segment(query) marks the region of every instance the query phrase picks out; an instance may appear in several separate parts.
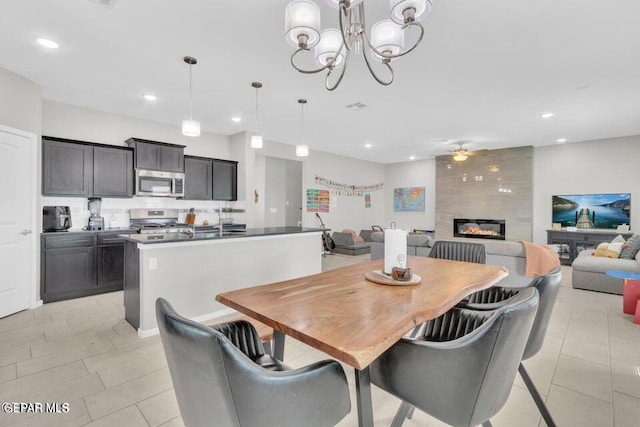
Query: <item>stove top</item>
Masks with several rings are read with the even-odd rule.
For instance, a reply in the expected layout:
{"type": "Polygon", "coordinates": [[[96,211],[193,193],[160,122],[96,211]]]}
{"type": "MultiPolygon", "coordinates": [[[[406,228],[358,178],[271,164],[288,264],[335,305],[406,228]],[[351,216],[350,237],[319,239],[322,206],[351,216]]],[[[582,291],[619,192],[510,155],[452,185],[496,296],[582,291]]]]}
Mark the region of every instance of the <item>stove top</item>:
{"type": "Polygon", "coordinates": [[[174,233],[183,233],[192,231],[188,224],[177,223],[149,223],[143,224],[139,223],[135,224],[131,224],[131,228],[135,230],[140,234],[151,234],[174,233]]]}
{"type": "Polygon", "coordinates": [[[130,214],[130,227],[141,234],[187,233],[192,231],[190,226],[186,224],[178,222],[178,209],[131,209],[130,214]]]}

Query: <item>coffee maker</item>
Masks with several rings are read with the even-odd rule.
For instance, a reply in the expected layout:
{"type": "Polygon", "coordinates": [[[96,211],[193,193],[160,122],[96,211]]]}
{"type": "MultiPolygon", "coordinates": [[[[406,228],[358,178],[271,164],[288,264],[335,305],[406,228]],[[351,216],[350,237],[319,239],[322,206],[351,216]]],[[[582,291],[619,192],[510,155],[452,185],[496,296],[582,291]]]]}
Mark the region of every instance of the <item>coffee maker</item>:
{"type": "Polygon", "coordinates": [[[88,208],[90,212],[90,216],[88,220],[88,224],[87,229],[91,231],[98,231],[104,229],[104,218],[100,216],[100,214],[102,199],[99,197],[90,197],[88,200],[88,208]]]}

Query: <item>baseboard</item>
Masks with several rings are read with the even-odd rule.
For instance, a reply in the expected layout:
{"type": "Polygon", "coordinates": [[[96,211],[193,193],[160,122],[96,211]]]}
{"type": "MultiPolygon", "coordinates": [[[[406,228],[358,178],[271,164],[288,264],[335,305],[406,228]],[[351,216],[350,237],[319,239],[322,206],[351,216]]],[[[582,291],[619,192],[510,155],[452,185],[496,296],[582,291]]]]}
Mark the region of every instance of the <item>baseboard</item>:
{"type": "Polygon", "coordinates": [[[41,299],[32,303],[30,307],[28,308],[33,309],[39,307],[43,305],[43,300],[41,299]]]}
{"type": "MultiPolygon", "coordinates": [[[[225,316],[236,312],[236,310],[229,308],[225,308],[225,309],[202,315],[191,318],[194,322],[203,323],[209,320],[225,316]]],[[[137,334],[139,338],[146,338],[160,334],[158,328],[154,328],[145,330],[138,329],[137,334]]]]}

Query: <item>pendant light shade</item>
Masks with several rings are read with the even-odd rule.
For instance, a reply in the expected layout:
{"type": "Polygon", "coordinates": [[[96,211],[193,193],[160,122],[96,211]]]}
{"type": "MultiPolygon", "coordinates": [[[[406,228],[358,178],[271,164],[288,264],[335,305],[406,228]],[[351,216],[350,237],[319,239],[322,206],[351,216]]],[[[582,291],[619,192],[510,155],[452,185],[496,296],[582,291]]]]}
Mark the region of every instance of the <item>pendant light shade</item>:
{"type": "Polygon", "coordinates": [[[192,137],[196,137],[200,136],[200,125],[199,121],[191,120],[192,119],[187,119],[182,121],[182,134],[186,136],[192,137]]]}
{"type": "Polygon", "coordinates": [[[301,144],[300,145],[296,145],[296,156],[299,157],[307,157],[309,154],[309,148],[307,145],[301,144]]]}
{"type": "Polygon", "coordinates": [[[186,136],[192,137],[196,137],[200,136],[200,122],[192,119],[192,66],[197,64],[197,59],[186,55],[183,59],[185,63],[189,64],[189,119],[182,120],[182,134],[186,136]]]}
{"type": "Polygon", "coordinates": [[[307,157],[309,154],[309,147],[304,144],[304,106],[308,101],[305,99],[298,99],[298,103],[300,104],[301,108],[301,144],[296,145],[296,157],[307,157]]]}
{"type": "Polygon", "coordinates": [[[251,148],[258,149],[263,147],[263,139],[260,134],[259,125],[259,90],[262,86],[262,83],[258,82],[252,82],[251,86],[256,89],[256,134],[251,137],[251,148]]]}
{"type": "Polygon", "coordinates": [[[263,140],[262,136],[258,135],[253,135],[251,138],[251,147],[255,149],[258,149],[263,147],[263,140]]]}

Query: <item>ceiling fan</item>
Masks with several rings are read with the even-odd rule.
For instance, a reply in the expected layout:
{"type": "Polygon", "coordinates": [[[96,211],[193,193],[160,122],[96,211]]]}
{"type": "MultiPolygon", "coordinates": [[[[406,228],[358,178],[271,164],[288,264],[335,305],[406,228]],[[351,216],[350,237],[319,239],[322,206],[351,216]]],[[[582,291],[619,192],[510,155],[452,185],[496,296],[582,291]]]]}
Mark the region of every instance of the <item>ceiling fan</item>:
{"type": "Polygon", "coordinates": [[[463,148],[464,143],[462,142],[458,143],[459,148],[454,150],[450,151],[452,154],[453,160],[459,162],[465,161],[468,157],[468,156],[472,154],[469,150],[463,148]]]}

